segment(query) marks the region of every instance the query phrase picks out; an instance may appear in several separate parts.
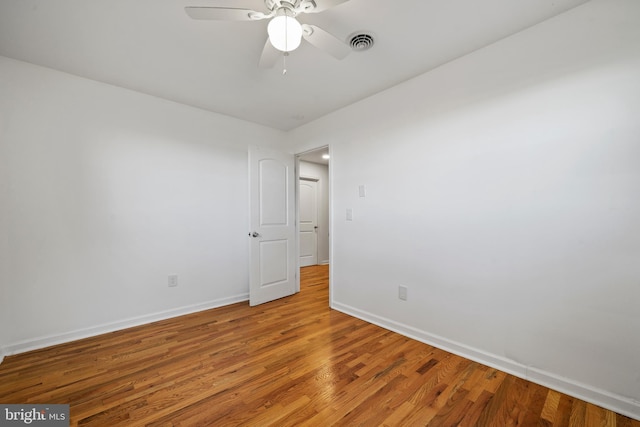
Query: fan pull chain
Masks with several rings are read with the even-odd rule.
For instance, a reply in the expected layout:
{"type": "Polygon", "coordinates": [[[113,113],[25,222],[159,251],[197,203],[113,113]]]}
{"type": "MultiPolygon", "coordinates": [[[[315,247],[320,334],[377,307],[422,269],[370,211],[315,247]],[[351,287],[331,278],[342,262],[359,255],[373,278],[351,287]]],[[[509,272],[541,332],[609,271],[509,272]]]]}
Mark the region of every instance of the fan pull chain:
{"type": "Polygon", "coordinates": [[[284,52],[283,57],[283,76],[287,74],[286,61],[287,56],[289,55],[288,52],[284,52]]]}
{"type": "Polygon", "coordinates": [[[287,72],[286,65],[286,58],[288,55],[288,20],[285,19],[285,51],[283,55],[283,76],[285,76],[287,72]]]}

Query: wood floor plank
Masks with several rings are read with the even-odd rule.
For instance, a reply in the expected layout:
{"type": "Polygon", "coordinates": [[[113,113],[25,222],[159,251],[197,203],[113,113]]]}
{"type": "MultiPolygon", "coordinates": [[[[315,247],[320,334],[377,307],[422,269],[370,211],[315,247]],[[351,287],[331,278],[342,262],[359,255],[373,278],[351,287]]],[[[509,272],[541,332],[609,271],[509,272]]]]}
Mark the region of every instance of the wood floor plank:
{"type": "Polygon", "coordinates": [[[552,424],[556,418],[556,414],[561,397],[561,393],[551,390],[547,394],[540,418],[552,424]]]}
{"type": "Polygon", "coordinates": [[[478,398],[470,402],[473,402],[460,422],[459,427],[469,427],[479,425],[478,421],[484,412],[491,401],[493,397],[493,393],[485,390],[478,396],[478,398]]]}
{"type": "Polygon", "coordinates": [[[255,307],[239,303],[9,357],[0,366],[0,403],[66,403],[71,405],[71,425],[92,427],[263,426],[468,426],[577,426],[640,427],[639,422],[419,342],[330,309],[328,305],[328,266],[312,266],[301,270],[301,293],[255,307]]]}
{"type": "Polygon", "coordinates": [[[542,386],[536,384],[530,383],[532,388],[528,406],[521,425],[527,425],[550,426],[550,421],[542,419],[542,413],[549,390],[542,386]]]}
{"type": "Polygon", "coordinates": [[[572,414],[572,409],[574,401],[575,400],[571,397],[560,393],[558,405],[556,409],[553,426],[556,427],[565,427],[570,425],[572,414]]]}

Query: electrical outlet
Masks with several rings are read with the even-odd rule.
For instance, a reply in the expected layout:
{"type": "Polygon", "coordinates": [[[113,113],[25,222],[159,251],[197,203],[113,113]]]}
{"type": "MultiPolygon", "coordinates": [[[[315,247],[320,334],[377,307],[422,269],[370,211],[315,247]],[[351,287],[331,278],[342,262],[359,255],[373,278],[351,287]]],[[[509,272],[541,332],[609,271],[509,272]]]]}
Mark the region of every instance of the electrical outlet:
{"type": "Polygon", "coordinates": [[[405,286],[399,286],[398,289],[398,298],[401,300],[405,301],[407,300],[408,288],[405,286]]]}
{"type": "Polygon", "coordinates": [[[178,285],[178,276],[176,275],[169,275],[168,278],[168,286],[171,287],[177,287],[178,285]]]}

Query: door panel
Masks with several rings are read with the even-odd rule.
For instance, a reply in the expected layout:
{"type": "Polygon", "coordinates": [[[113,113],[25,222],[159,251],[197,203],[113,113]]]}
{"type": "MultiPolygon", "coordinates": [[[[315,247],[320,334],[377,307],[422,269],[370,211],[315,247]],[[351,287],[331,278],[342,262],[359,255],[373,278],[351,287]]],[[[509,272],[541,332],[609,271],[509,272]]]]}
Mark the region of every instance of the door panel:
{"type": "Polygon", "coordinates": [[[263,287],[280,284],[284,281],[288,280],[288,262],[287,258],[288,248],[288,244],[287,240],[278,240],[264,241],[259,241],[260,249],[260,286],[263,287]]]}
{"type": "Polygon", "coordinates": [[[300,266],[317,265],[317,182],[313,180],[309,180],[301,179],[299,186],[299,216],[300,220],[299,245],[300,266]]]}
{"type": "Polygon", "coordinates": [[[295,233],[295,180],[293,155],[259,147],[249,147],[250,215],[251,219],[250,270],[250,305],[256,305],[293,294],[296,288],[295,233]]]}
{"type": "Polygon", "coordinates": [[[289,169],[286,164],[280,161],[268,158],[259,160],[260,194],[259,200],[260,226],[286,226],[288,222],[287,197],[287,176],[289,169]]]}

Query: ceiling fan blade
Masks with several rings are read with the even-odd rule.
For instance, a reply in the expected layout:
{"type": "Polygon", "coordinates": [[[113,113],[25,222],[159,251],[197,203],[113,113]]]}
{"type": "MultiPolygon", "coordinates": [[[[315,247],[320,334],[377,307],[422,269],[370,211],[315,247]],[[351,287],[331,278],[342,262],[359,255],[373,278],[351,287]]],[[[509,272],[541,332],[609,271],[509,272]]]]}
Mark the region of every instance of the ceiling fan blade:
{"type": "Polygon", "coordinates": [[[249,9],[218,7],[185,7],[185,11],[192,19],[203,20],[215,20],[238,21],[251,21],[265,19],[271,16],[260,12],[249,9]]]}
{"type": "Polygon", "coordinates": [[[315,8],[309,10],[308,12],[311,13],[318,13],[334,7],[346,2],[350,0],[315,0],[315,4],[316,4],[315,8]]]}
{"type": "Polygon", "coordinates": [[[328,53],[337,59],[344,59],[349,54],[351,50],[349,46],[321,28],[313,25],[304,24],[302,26],[304,39],[314,46],[328,53]]]}
{"type": "Polygon", "coordinates": [[[272,68],[275,64],[279,57],[281,57],[283,54],[274,47],[273,46],[268,38],[267,39],[264,48],[262,52],[259,64],[259,68],[272,68]]]}

